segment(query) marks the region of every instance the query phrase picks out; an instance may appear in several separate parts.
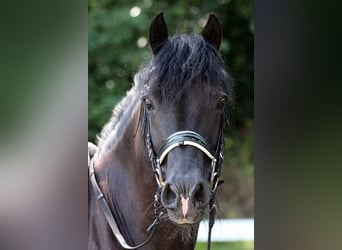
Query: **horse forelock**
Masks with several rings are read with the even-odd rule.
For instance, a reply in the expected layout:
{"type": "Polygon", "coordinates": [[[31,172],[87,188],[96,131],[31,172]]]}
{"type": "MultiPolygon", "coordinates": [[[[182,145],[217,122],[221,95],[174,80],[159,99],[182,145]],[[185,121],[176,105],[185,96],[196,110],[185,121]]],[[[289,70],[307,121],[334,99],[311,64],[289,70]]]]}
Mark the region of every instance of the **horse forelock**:
{"type": "Polygon", "coordinates": [[[230,102],[233,95],[232,80],[230,76],[227,72],[226,67],[219,52],[200,35],[192,34],[184,34],[171,37],[154,57],[144,74],[148,74],[145,78],[150,80],[149,82],[151,91],[157,90],[161,96],[160,97],[170,103],[178,101],[180,97],[184,96],[190,91],[190,87],[195,83],[208,84],[221,89],[227,94],[230,102]]]}

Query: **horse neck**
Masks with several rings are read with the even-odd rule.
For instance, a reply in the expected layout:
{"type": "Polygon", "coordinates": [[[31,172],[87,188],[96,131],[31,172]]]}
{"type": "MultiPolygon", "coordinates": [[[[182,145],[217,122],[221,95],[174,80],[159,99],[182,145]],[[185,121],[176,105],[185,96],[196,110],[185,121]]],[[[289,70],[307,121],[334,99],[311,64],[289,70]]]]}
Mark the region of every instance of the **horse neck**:
{"type": "MultiPolygon", "coordinates": [[[[94,164],[97,180],[101,189],[119,227],[121,232],[126,240],[130,244],[135,244],[139,243],[145,239],[146,234],[140,232],[146,232],[146,228],[153,222],[154,217],[153,208],[154,194],[156,190],[156,186],[153,174],[151,170],[145,149],[143,135],[137,127],[139,123],[139,107],[135,107],[123,130],[110,148],[103,150],[98,158],[94,160],[94,164]]],[[[105,225],[106,235],[113,238],[112,234],[108,225],[104,218],[102,211],[100,209],[99,216],[91,223],[105,225]]],[[[92,196],[92,202],[90,202],[90,210],[97,209],[96,198],[92,196]]],[[[101,239],[101,241],[106,241],[106,239],[101,239]]],[[[103,227],[99,225],[96,227],[103,227]]]]}

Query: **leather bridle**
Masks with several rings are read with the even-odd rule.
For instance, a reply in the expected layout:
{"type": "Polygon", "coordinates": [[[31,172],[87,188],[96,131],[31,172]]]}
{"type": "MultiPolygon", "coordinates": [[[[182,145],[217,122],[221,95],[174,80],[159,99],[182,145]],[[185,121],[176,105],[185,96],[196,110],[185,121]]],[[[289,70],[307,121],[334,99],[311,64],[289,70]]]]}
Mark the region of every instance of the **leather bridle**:
{"type": "Polygon", "coordinates": [[[218,180],[220,175],[221,167],[223,160],[224,147],[225,143],[224,136],[224,128],[227,122],[226,115],[224,111],[221,117],[221,122],[215,150],[213,148],[207,140],[199,134],[193,131],[179,131],[169,136],[164,143],[158,152],[158,154],[155,154],[151,137],[150,125],[149,125],[147,113],[145,106],[142,104],[140,116],[140,121],[142,133],[145,135],[145,142],[148,155],[151,165],[158,187],[156,194],[155,193],[154,210],[155,218],[152,224],[146,229],[151,233],[146,240],[140,244],[133,246],[128,245],[120,231],[102,192],[96,180],[92,157],[89,166],[89,174],[92,186],[101,208],[112,231],[117,240],[124,249],[137,249],[147,244],[152,238],[157,226],[161,221],[164,214],[163,212],[158,212],[158,208],[161,201],[161,191],[164,185],[164,181],[161,169],[161,165],[168,154],[177,147],[190,146],[199,150],[205,154],[211,161],[211,173],[209,183],[210,183],[209,216],[208,249],[210,249],[211,241],[211,231],[214,224],[216,212],[215,197],[217,186],[222,182],[218,180]]]}
{"type": "Polygon", "coordinates": [[[211,233],[215,220],[216,212],[215,197],[217,186],[224,181],[219,181],[224,154],[225,142],[224,133],[224,129],[227,123],[226,113],[224,111],[221,116],[221,122],[219,130],[219,133],[216,144],[216,149],[214,150],[210,143],[201,135],[193,131],[178,131],[169,136],[161,147],[157,155],[154,150],[151,137],[151,133],[146,108],[142,105],[141,112],[141,128],[145,136],[145,142],[148,154],[156,181],[158,185],[158,190],[156,194],[157,199],[160,203],[160,197],[161,191],[164,185],[164,181],[162,173],[161,166],[168,153],[177,147],[187,146],[191,146],[203,152],[211,161],[211,173],[209,182],[210,184],[209,215],[208,247],[206,248],[209,250],[211,245],[211,233]]]}

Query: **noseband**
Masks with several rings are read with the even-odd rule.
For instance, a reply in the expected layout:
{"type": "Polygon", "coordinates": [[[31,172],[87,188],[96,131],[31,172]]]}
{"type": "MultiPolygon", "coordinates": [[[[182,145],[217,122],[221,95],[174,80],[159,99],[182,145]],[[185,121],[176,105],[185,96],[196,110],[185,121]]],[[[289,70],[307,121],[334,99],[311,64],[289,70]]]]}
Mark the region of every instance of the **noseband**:
{"type": "Polygon", "coordinates": [[[163,161],[170,152],[177,147],[187,146],[191,146],[203,152],[211,161],[211,168],[212,168],[210,180],[210,184],[212,184],[215,173],[215,168],[217,160],[214,155],[215,154],[211,146],[206,139],[199,134],[195,132],[191,131],[180,131],[175,133],[168,137],[163,145],[159,151],[156,158],[157,167],[156,171],[158,175],[157,181],[159,185],[164,186],[163,178],[161,172],[161,166],[163,161]]]}

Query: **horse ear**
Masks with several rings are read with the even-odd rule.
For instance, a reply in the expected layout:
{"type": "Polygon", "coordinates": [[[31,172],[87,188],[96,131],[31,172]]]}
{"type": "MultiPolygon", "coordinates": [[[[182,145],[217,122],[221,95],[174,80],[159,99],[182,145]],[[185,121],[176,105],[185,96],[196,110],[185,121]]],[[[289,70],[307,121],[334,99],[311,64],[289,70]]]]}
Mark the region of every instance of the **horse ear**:
{"type": "Polygon", "coordinates": [[[150,25],[149,34],[149,40],[150,46],[154,55],[157,54],[158,50],[162,47],[163,43],[168,40],[168,32],[166,24],[163,16],[163,12],[159,12],[153,19],[150,25]]]}
{"type": "Polygon", "coordinates": [[[218,18],[214,13],[210,13],[208,21],[203,31],[202,30],[202,35],[206,41],[213,45],[218,51],[219,48],[221,43],[222,37],[222,30],[220,22],[218,18]]]}

